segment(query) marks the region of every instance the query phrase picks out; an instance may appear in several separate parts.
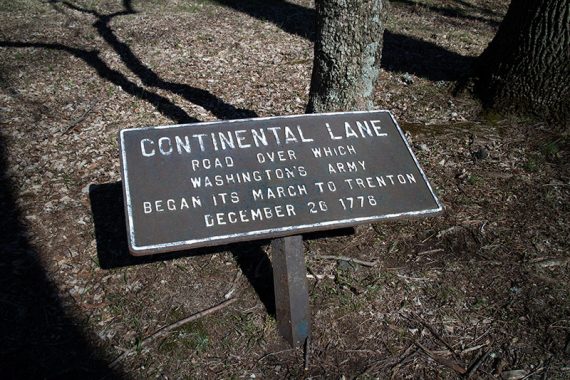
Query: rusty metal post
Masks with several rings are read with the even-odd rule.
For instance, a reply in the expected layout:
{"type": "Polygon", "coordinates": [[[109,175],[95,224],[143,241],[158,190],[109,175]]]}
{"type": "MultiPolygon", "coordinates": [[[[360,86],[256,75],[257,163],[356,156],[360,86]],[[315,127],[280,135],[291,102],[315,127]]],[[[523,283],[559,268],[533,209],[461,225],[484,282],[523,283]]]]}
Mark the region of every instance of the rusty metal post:
{"type": "Polygon", "coordinates": [[[302,235],[271,240],[273,269],[277,324],[279,333],[289,342],[292,347],[297,347],[305,344],[310,335],[310,320],[309,301],[302,235]]]}

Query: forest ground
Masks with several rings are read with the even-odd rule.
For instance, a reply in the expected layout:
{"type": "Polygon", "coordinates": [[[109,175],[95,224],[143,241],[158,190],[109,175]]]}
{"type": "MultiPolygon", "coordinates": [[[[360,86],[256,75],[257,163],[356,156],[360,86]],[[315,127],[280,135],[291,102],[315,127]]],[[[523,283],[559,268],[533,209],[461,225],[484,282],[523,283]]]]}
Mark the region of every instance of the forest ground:
{"type": "Polygon", "coordinates": [[[266,241],[138,259],[127,256],[121,196],[117,134],[124,128],[232,118],[303,113],[307,102],[313,51],[313,2],[202,0],[122,1],[117,0],[51,1],[16,0],[0,2],[0,330],[0,368],[4,378],[106,377],[111,378],[455,378],[554,379],[570,378],[570,235],[568,130],[536,120],[484,112],[468,90],[457,91],[458,84],[495,33],[509,3],[505,0],[392,0],[383,53],[382,69],[375,95],[376,108],[391,110],[405,131],[420,162],[446,209],[441,216],[421,220],[395,221],[359,226],[355,233],[305,241],[313,329],[309,367],[304,371],[301,350],[291,350],[276,332],[272,294],[271,252],[266,241]],[[162,328],[230,298],[237,300],[226,307],[146,343],[142,341],[162,328]],[[363,266],[350,258],[370,263],[363,266]]]}

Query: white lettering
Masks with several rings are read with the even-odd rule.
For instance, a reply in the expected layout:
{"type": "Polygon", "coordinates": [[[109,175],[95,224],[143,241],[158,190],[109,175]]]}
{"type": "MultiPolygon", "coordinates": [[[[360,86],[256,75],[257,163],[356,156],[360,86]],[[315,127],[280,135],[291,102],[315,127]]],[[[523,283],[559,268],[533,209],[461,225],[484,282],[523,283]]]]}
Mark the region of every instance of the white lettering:
{"type": "Polygon", "coordinates": [[[150,146],[154,145],[154,142],[152,140],[148,139],[142,139],[140,143],[142,155],[146,157],[150,157],[155,155],[155,151],[153,148],[149,153],[145,148],[145,143],[152,145],[150,146]]]}
{"type": "Polygon", "coordinates": [[[159,150],[163,155],[168,155],[172,154],[173,150],[172,144],[170,138],[166,137],[162,137],[158,140],[158,144],[159,150]],[[167,145],[167,149],[165,150],[163,146],[165,144],[167,145]]]}

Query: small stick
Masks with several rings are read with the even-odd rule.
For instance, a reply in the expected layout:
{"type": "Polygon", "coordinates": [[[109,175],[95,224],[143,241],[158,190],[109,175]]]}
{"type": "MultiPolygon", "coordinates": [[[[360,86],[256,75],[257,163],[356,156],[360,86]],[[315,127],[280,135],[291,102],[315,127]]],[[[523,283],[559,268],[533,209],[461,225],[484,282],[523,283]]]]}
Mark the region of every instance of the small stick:
{"type": "Polygon", "coordinates": [[[418,281],[431,281],[431,279],[423,277],[411,277],[399,274],[396,274],[396,276],[405,280],[418,281]]]}
{"type": "Polygon", "coordinates": [[[435,338],[445,345],[446,348],[451,352],[453,356],[457,358],[457,355],[453,347],[438,334],[433,327],[428,324],[424,320],[414,313],[412,313],[412,314],[416,320],[422,324],[435,338]]]}
{"type": "Polygon", "coordinates": [[[353,262],[353,263],[368,267],[374,267],[377,265],[377,261],[371,262],[345,256],[320,255],[314,257],[317,257],[315,258],[328,259],[342,261],[353,262]]]}
{"type": "Polygon", "coordinates": [[[391,371],[395,370],[396,369],[402,365],[408,358],[412,356],[419,351],[418,350],[417,346],[414,352],[412,352],[412,351],[414,347],[414,344],[410,344],[403,354],[401,354],[399,360],[391,367],[391,371]]]}
{"type": "Polygon", "coordinates": [[[447,367],[453,370],[457,373],[463,375],[467,372],[467,370],[452,360],[441,357],[434,354],[421,344],[416,341],[415,343],[425,354],[438,363],[447,367]]]}
{"type": "Polygon", "coordinates": [[[295,350],[295,348],[288,348],[290,349],[280,350],[282,351],[273,352],[265,354],[258,359],[257,361],[259,362],[267,357],[280,354],[281,353],[289,352],[295,350]]]}
{"type": "Polygon", "coordinates": [[[98,102],[97,100],[93,102],[89,105],[89,106],[84,112],[84,113],[77,118],[71,122],[62,134],[63,135],[68,133],[81,123],[94,108],[98,102]]]}
{"type": "Polygon", "coordinates": [[[441,252],[445,251],[443,250],[445,249],[437,248],[439,249],[434,249],[430,250],[422,251],[416,254],[419,256],[431,254],[441,252]]]}
{"type": "Polygon", "coordinates": [[[473,351],[479,350],[479,349],[484,347],[488,344],[486,342],[485,344],[481,344],[470,348],[465,349],[462,351],[461,352],[462,355],[473,351]]]}
{"type": "Polygon", "coordinates": [[[565,257],[567,258],[558,258],[542,259],[530,262],[534,265],[545,268],[557,266],[562,266],[566,264],[570,263],[570,258],[565,257]]]}
{"type": "MultiPolygon", "coordinates": [[[[177,328],[187,323],[194,321],[219,310],[237,301],[237,298],[231,298],[225,301],[224,301],[217,305],[194,314],[162,328],[161,328],[152,334],[141,341],[138,347],[141,347],[149,343],[159,337],[164,335],[177,328]]],[[[112,369],[124,358],[129,355],[135,350],[136,346],[126,350],[110,363],[109,367],[112,369]]]]}
{"type": "Polygon", "coordinates": [[[469,379],[473,376],[481,365],[487,358],[490,354],[492,349],[488,349],[485,353],[478,358],[470,367],[466,375],[466,378],[469,379]]]}

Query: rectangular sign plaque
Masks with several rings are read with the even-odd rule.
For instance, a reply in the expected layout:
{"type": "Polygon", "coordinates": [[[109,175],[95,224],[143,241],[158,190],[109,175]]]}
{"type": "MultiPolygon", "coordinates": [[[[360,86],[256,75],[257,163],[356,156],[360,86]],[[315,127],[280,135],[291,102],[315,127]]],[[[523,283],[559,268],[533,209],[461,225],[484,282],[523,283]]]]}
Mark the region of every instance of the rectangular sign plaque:
{"type": "Polygon", "coordinates": [[[120,135],[121,162],[129,244],[132,255],[142,255],[249,240],[286,236],[310,231],[325,230],[393,218],[429,215],[439,212],[442,208],[394,118],[388,111],[372,111],[274,117],[121,130],[120,135]]]}

